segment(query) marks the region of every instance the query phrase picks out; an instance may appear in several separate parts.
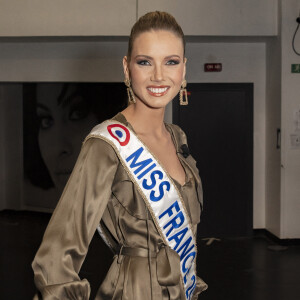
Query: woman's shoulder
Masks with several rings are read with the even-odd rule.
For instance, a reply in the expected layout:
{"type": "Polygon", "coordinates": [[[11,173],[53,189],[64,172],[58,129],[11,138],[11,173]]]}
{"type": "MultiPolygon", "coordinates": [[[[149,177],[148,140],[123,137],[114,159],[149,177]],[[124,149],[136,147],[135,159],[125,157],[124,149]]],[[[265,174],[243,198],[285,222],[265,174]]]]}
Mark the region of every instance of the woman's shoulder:
{"type": "Polygon", "coordinates": [[[95,126],[83,141],[80,154],[84,156],[85,157],[89,157],[89,161],[91,158],[95,163],[98,162],[109,161],[113,163],[117,163],[119,162],[118,157],[112,145],[102,138],[98,131],[98,126],[102,124],[100,124],[96,126],[95,126]]]}
{"type": "Polygon", "coordinates": [[[175,124],[169,123],[165,123],[165,125],[171,129],[176,140],[178,142],[182,145],[185,144],[187,144],[187,138],[185,133],[181,128],[181,127],[175,124]]]}
{"type": "Polygon", "coordinates": [[[165,123],[166,125],[170,127],[174,130],[178,132],[180,132],[180,133],[185,135],[185,134],[181,127],[178,125],[171,123],[165,123]]]}
{"type": "Polygon", "coordinates": [[[110,164],[111,165],[119,164],[119,160],[117,155],[114,149],[109,143],[102,139],[94,136],[88,136],[84,141],[82,145],[81,151],[79,156],[79,160],[81,157],[84,161],[88,162],[92,162],[92,164],[102,164],[105,162],[110,164]]]}

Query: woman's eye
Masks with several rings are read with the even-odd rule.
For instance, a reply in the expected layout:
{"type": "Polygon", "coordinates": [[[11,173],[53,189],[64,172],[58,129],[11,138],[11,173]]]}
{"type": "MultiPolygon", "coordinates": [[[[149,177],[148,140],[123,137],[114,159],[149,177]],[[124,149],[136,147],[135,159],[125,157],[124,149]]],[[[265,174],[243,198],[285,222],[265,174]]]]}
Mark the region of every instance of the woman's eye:
{"type": "Polygon", "coordinates": [[[91,108],[89,104],[85,101],[81,95],[76,95],[75,93],[71,99],[71,104],[68,110],[68,119],[71,121],[77,121],[86,118],[89,114],[91,110],[91,108]]]}
{"type": "Polygon", "coordinates": [[[168,60],[166,64],[169,65],[175,65],[179,64],[179,61],[177,60],[169,60],[169,62],[168,60]]]}
{"type": "Polygon", "coordinates": [[[74,109],[70,111],[69,116],[69,120],[75,121],[80,120],[86,118],[89,113],[89,111],[86,107],[86,109],[82,108],[84,109],[74,109]]]}
{"type": "Polygon", "coordinates": [[[53,126],[54,120],[53,121],[52,117],[40,117],[39,120],[40,124],[40,128],[44,130],[51,128],[53,126]]]}
{"type": "Polygon", "coordinates": [[[146,60],[139,60],[141,61],[137,61],[137,64],[142,65],[150,65],[150,62],[146,60]]]}

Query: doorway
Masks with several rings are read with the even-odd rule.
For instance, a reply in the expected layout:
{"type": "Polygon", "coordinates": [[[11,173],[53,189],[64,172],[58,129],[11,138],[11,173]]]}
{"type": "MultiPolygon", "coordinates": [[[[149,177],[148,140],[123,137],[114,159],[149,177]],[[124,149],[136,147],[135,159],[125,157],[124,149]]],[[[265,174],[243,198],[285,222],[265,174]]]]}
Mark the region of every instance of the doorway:
{"type": "Polygon", "coordinates": [[[189,106],[180,106],[178,101],[173,101],[173,122],[181,127],[187,135],[190,152],[196,160],[200,175],[202,179],[204,197],[204,209],[201,216],[201,222],[198,228],[198,236],[205,237],[225,237],[248,236],[252,234],[253,226],[253,83],[192,83],[188,85],[189,106]]]}

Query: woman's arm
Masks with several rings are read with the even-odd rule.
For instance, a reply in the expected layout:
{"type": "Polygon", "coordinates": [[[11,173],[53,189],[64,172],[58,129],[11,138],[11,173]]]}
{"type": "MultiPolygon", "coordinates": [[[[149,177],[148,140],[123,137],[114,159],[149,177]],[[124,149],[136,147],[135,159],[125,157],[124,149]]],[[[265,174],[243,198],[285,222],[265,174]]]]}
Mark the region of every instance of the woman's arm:
{"type": "Polygon", "coordinates": [[[45,232],[43,240],[32,264],[35,282],[44,299],[89,299],[90,289],[89,282],[85,279],[81,280],[78,275],[80,269],[87,252],[89,244],[98,225],[111,195],[111,187],[119,161],[112,147],[103,140],[91,138],[84,145],[78,158],[77,162],[45,232]]]}

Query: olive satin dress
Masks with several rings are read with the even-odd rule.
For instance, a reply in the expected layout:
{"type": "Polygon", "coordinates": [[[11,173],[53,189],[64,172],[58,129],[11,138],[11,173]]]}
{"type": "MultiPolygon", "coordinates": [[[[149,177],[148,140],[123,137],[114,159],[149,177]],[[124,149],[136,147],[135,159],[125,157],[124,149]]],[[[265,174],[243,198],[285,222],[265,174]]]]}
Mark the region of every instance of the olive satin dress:
{"type": "MultiPolygon", "coordinates": [[[[99,288],[95,300],[146,300],[185,299],[182,281],[178,280],[180,271],[178,254],[165,245],[156,228],[141,196],[120,162],[116,153],[108,143],[99,138],[87,137],[83,145],[76,164],[45,232],[42,243],[32,263],[35,284],[45,300],[64,299],[88,300],[90,295],[90,286],[88,280],[79,278],[78,274],[87,252],[89,244],[99,224],[113,250],[116,254],[106,277],[99,288]]],[[[202,191],[200,178],[193,158],[182,151],[182,145],[187,144],[186,137],[183,131],[176,125],[166,124],[166,128],[170,133],[176,149],[178,157],[186,173],[186,183],[182,186],[173,179],[181,194],[191,220],[194,233],[199,222],[202,208],[202,191]]],[[[207,285],[198,277],[193,299],[197,299],[197,294],[206,289],[207,285]]],[[[119,121],[133,130],[123,115],[119,113],[113,119],[119,121]]]]}

